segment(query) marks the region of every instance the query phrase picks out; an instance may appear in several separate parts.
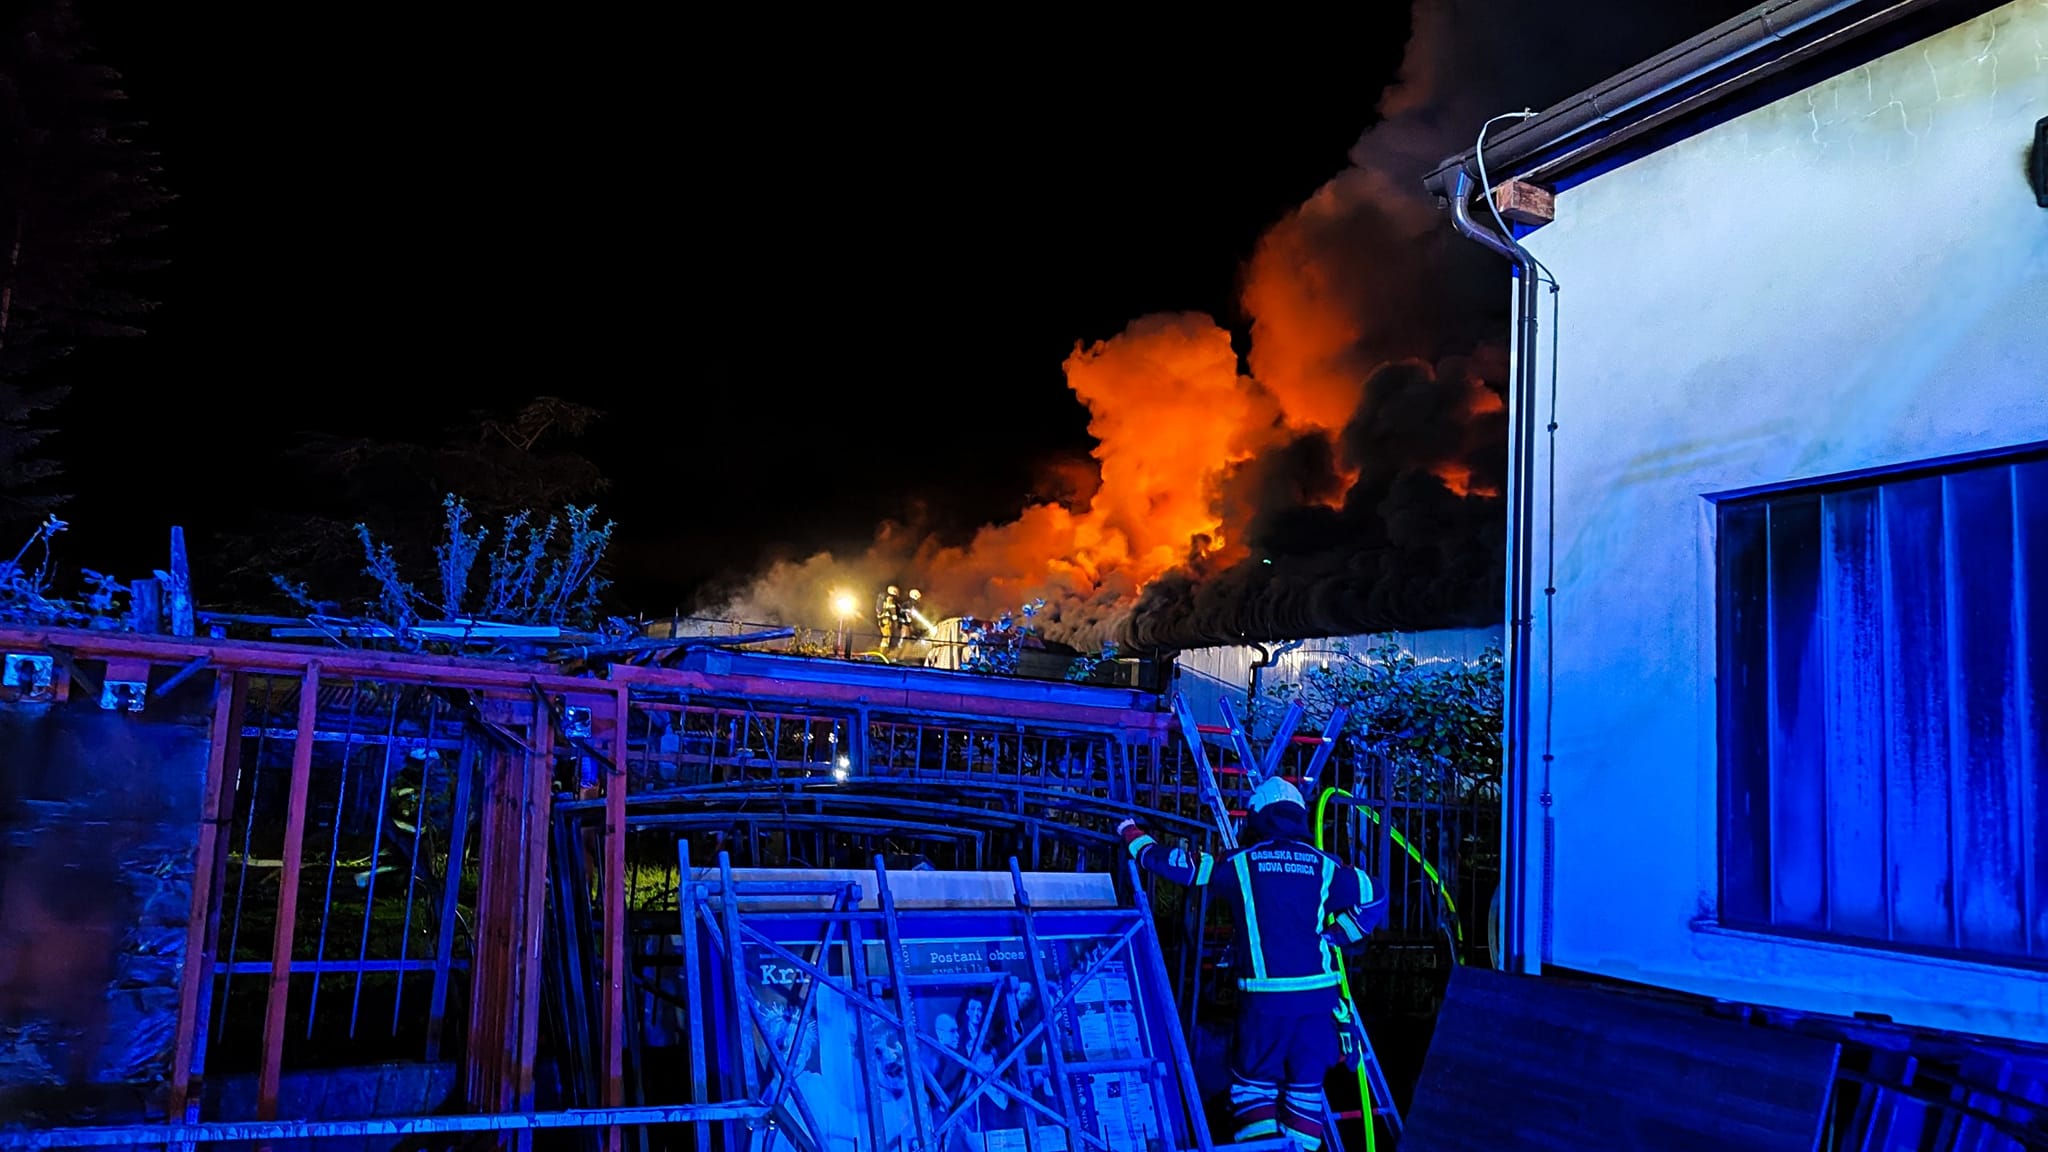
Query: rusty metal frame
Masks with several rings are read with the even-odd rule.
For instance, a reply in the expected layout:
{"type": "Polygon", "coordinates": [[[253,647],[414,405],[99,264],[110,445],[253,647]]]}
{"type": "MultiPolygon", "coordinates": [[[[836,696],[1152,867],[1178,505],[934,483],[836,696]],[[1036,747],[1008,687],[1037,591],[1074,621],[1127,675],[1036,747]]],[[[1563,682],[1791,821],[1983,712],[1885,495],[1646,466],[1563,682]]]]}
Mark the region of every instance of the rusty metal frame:
{"type": "MultiPolygon", "coordinates": [[[[744,1108],[714,1112],[628,1106],[639,1084],[625,1075],[634,1040],[628,833],[663,821],[674,806],[733,804],[766,794],[831,796],[832,774],[769,765],[765,779],[736,774],[722,784],[650,788],[643,771],[660,753],[633,747],[635,711],[723,708],[730,712],[837,718],[855,775],[893,755],[892,766],[842,792],[846,814],[896,801],[900,812],[977,837],[970,824],[1006,821],[1066,845],[1114,844],[1090,829],[1043,818],[1056,810],[1100,820],[1128,814],[1202,843],[1206,815],[1192,761],[1208,730],[1184,742],[1171,713],[1122,690],[994,682],[964,674],[863,667],[829,676],[802,659],[735,661],[728,673],[707,662],[685,669],[613,665],[604,678],[564,675],[549,665],[252,643],[52,630],[0,629],[0,650],[141,662],[177,669],[178,680],[210,668],[216,676],[186,958],[179,982],[168,1123],[129,1126],[118,1141],[82,1129],[34,1134],[35,1146],[290,1139],[326,1135],[596,1127],[607,1150],[621,1148],[627,1127],[700,1120],[707,1125],[760,1117],[744,1108]],[[465,692],[477,707],[465,744],[477,754],[457,779],[472,788],[480,872],[478,958],[468,973],[470,1018],[462,1083],[478,1115],[403,1119],[198,1123],[215,972],[267,972],[260,1093],[274,1117],[282,1068],[284,1006],[290,978],[348,962],[291,961],[314,745],[331,735],[320,726],[318,685],[360,679],[465,692]],[[593,1107],[537,1114],[534,1081],[541,1005],[543,914],[550,864],[551,823],[557,810],[568,820],[591,820],[599,997],[593,1107]],[[234,782],[241,770],[250,678],[297,678],[302,686],[293,740],[285,875],[268,964],[218,956],[234,782]],[[1015,773],[945,762],[945,739],[996,740],[1001,757],[1036,757],[1040,768],[1015,773]],[[557,757],[580,756],[601,766],[594,789],[557,805],[552,776],[557,757]],[[1064,739],[1088,746],[1085,772],[1073,779],[1044,767],[1064,739]],[[586,738],[565,732],[560,708],[589,708],[597,723],[586,738]],[[900,748],[869,737],[895,724],[900,748]],[[926,734],[941,731],[935,771],[926,734]]],[[[1203,972],[1202,914],[1188,905],[1194,937],[1175,962],[1175,990],[1194,1022],[1194,988],[1203,972]]],[[[445,943],[433,959],[407,962],[434,973],[433,1004],[445,1005],[453,966],[445,943]]],[[[1290,751],[1327,758],[1329,742],[1310,736],[1293,740],[1290,751]]],[[[1220,787],[1233,794],[1250,783],[1234,774],[1220,787]]],[[[0,1134],[0,1146],[20,1146],[19,1134],[0,1134]]]]}
{"type": "MultiPolygon", "coordinates": [[[[156,695],[206,668],[216,675],[199,803],[191,905],[171,1046],[165,1122],[111,1128],[0,1132],[0,1147],[151,1143],[195,1144],[221,1139],[288,1140],[314,1133],[517,1130],[588,1123],[585,1113],[531,1114],[540,996],[540,912],[546,872],[552,726],[536,714],[526,738],[506,724],[484,735],[499,742],[500,783],[514,793],[498,850],[512,865],[492,870],[514,920],[503,942],[513,951],[479,969],[511,976],[519,987],[492,1015],[511,1024],[502,1071],[502,1104],[481,1116],[326,1122],[277,1120],[291,978],[321,973],[417,970],[434,973],[433,1016],[441,1018],[451,969],[447,916],[435,957],[409,961],[294,960],[314,746],[325,735],[319,723],[322,684],[377,682],[469,691],[471,700],[500,709],[537,691],[591,691],[596,681],[560,675],[551,668],[433,657],[109,633],[0,629],[0,650],[59,654],[63,677],[79,676],[76,660],[101,660],[177,669],[156,695]],[[225,831],[233,817],[237,780],[244,768],[245,708],[251,677],[298,680],[279,890],[267,962],[239,961],[219,954],[226,907],[221,899],[231,851],[225,831]],[[236,973],[265,975],[256,1122],[200,1124],[198,1103],[207,1065],[207,1021],[218,975],[236,973]],[[518,746],[517,754],[503,754],[508,737],[518,746]]],[[[444,908],[459,886],[459,869],[445,882],[444,908]]],[[[480,1053],[468,1056],[474,1082],[480,1053]]],[[[288,734],[259,729],[256,739],[288,734]]]]}

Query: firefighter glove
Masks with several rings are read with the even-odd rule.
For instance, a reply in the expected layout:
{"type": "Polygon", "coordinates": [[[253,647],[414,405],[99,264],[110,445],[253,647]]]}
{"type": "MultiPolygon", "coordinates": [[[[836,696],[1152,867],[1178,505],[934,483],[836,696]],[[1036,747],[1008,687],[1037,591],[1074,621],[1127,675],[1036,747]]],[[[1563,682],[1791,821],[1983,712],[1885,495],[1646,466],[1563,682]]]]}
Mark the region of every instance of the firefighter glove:
{"type": "Polygon", "coordinates": [[[1347,1002],[1340,1002],[1334,1011],[1334,1022],[1337,1030],[1342,1063],[1345,1068],[1355,1070],[1362,1066],[1365,1048],[1361,1025],[1347,1002]]]}

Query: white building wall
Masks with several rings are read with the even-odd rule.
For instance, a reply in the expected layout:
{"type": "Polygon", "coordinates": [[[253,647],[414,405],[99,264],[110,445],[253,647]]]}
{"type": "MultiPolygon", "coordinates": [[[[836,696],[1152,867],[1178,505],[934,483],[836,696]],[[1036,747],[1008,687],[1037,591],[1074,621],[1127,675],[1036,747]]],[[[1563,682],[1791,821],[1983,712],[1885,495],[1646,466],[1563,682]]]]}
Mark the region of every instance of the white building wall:
{"type": "MultiPolygon", "coordinates": [[[[1374,649],[1390,643],[1413,655],[1421,664],[1443,661],[1468,662],[1503,644],[1503,632],[1498,626],[1360,635],[1307,640],[1278,656],[1260,675],[1262,689],[1299,684],[1311,670],[1348,658],[1363,659],[1374,649]]],[[[1241,719],[1247,715],[1247,692],[1254,663],[1261,658],[1259,649],[1246,645],[1191,649],[1176,656],[1177,686],[1203,723],[1220,723],[1220,701],[1227,698],[1241,719]]],[[[1279,710],[1267,709],[1261,716],[1277,723],[1279,710]]],[[[1287,646],[1275,643],[1264,646],[1269,654],[1287,646]]]]}
{"type": "MultiPolygon", "coordinates": [[[[1735,932],[1716,927],[1717,866],[1714,522],[1708,494],[2048,439],[2048,209],[2038,207],[2023,172],[2035,121],[2048,114],[2048,0],[2022,0],[1560,193],[1556,219],[1524,242],[1563,281],[1555,459],[1554,907],[1548,963],[1723,997],[1829,1012],[1874,1011],[1923,1025],[2048,1041],[2048,974],[1735,932]]],[[[1544,728],[1543,522],[1551,448],[1538,444],[1534,732],[1544,728]]],[[[1532,758],[1529,950],[1542,945],[1541,758],[1532,758]]],[[[1546,363],[1538,427],[1552,416],[1546,363]]],[[[1546,296],[1541,354],[1547,355],[1552,324],[1546,296]]]]}

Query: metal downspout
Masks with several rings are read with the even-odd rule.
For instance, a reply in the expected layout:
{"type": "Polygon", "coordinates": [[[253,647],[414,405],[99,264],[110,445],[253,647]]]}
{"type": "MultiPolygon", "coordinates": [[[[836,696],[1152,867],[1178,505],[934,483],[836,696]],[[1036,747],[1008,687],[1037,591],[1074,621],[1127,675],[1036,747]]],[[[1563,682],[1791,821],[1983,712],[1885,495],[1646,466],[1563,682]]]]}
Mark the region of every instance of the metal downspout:
{"type": "Polygon", "coordinates": [[[1460,169],[1450,199],[1453,222],[1459,233],[1508,259],[1517,269],[1517,335],[1512,427],[1509,446],[1508,618],[1504,707],[1504,754],[1502,800],[1502,907],[1503,969],[1534,974],[1535,968],[1527,946],[1528,809],[1530,776],[1529,728],[1530,642],[1532,583],[1533,476],[1537,379],[1538,289],[1533,257],[1510,237],[1504,237],[1473,221],[1468,206],[1472,189],[1470,177],[1460,169]]]}
{"type": "Polygon", "coordinates": [[[1254,643],[1249,646],[1259,651],[1259,658],[1253,661],[1250,667],[1246,714],[1248,730],[1255,731],[1261,695],[1263,669],[1275,666],[1280,658],[1306,645],[1306,640],[1297,639],[1284,642],[1269,652],[1264,643],[1254,643]]]}
{"type": "Polygon", "coordinates": [[[1250,726],[1256,727],[1261,688],[1262,671],[1272,663],[1272,656],[1264,644],[1256,642],[1248,645],[1258,652],[1258,657],[1249,665],[1249,679],[1247,689],[1247,721],[1250,726]]]}

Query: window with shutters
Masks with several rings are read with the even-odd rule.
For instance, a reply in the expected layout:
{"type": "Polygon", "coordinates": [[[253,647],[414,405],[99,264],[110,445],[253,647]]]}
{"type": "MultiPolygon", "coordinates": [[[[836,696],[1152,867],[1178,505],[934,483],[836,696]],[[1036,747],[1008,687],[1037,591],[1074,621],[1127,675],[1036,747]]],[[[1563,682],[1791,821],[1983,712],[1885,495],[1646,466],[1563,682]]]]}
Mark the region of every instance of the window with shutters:
{"type": "Polygon", "coordinates": [[[2048,964],[2048,511],[2048,445],[1996,457],[1721,500],[1717,508],[1720,753],[1720,921],[1728,926],[1801,934],[2011,963],[2048,964]]]}

